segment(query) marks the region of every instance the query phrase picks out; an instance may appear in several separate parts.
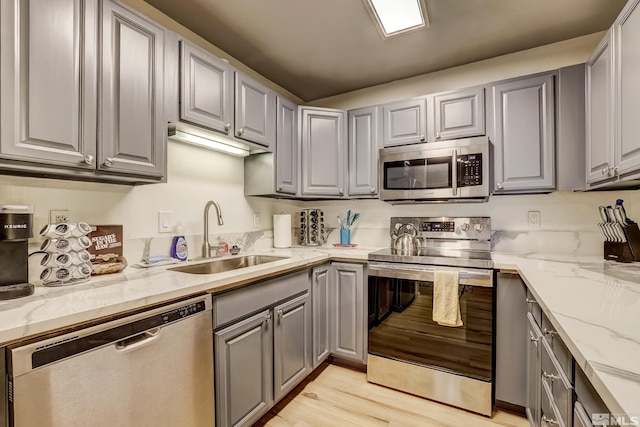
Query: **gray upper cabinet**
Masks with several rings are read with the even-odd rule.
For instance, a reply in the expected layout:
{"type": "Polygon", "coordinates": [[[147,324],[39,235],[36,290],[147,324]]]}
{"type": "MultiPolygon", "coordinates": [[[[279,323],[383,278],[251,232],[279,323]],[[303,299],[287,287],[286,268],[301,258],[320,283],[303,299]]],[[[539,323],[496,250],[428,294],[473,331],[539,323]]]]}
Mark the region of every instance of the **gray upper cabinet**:
{"type": "Polygon", "coordinates": [[[616,62],[614,68],[616,85],[615,90],[617,104],[616,128],[619,139],[616,144],[615,156],[618,175],[623,176],[640,171],[640,122],[638,118],[638,111],[640,111],[640,81],[638,77],[640,73],[640,50],[637,45],[640,38],[640,0],[633,0],[628,2],[613,26],[615,34],[615,55],[616,62]]]}
{"type": "Polygon", "coordinates": [[[274,323],[274,391],[274,401],[280,400],[311,372],[311,336],[312,332],[311,321],[311,300],[308,292],[296,298],[274,307],[275,318],[274,323]]]}
{"type": "Polygon", "coordinates": [[[382,105],[383,125],[383,137],[382,139],[384,147],[426,142],[427,140],[427,98],[421,98],[390,103],[382,105]]]}
{"type": "Polygon", "coordinates": [[[301,123],[301,156],[302,186],[301,195],[306,196],[318,196],[341,197],[346,195],[347,148],[346,113],[340,110],[319,108],[302,107],[300,111],[301,123]]]}
{"type": "Polygon", "coordinates": [[[2,31],[0,38],[1,67],[0,82],[0,108],[2,112],[0,123],[0,158],[8,160],[24,161],[91,170],[95,170],[96,140],[96,110],[97,64],[95,60],[97,53],[97,25],[98,13],[96,0],[56,2],[45,0],[3,0],[0,4],[0,15],[2,31]]]}
{"type": "Polygon", "coordinates": [[[330,327],[329,323],[330,291],[330,265],[326,264],[318,267],[313,268],[312,273],[311,293],[312,301],[312,330],[313,328],[312,365],[313,369],[320,365],[330,354],[330,327]]]}
{"type": "Polygon", "coordinates": [[[180,120],[193,123],[228,135],[233,130],[233,79],[231,67],[227,62],[214,56],[208,52],[182,39],[180,43],[181,64],[180,75],[180,120]]]}
{"type": "Polygon", "coordinates": [[[490,86],[490,136],[494,144],[495,184],[494,193],[511,192],[541,192],[553,190],[555,186],[555,118],[554,73],[545,74],[499,82],[490,86]]]}
{"type": "Polygon", "coordinates": [[[485,135],[485,119],[484,108],[485,104],[484,87],[477,87],[463,90],[436,94],[433,96],[435,120],[434,129],[434,140],[436,141],[485,135]]]}
{"type": "Polygon", "coordinates": [[[586,117],[586,164],[587,183],[593,183],[608,179],[613,175],[614,153],[614,140],[613,113],[614,109],[613,64],[613,31],[609,30],[592,55],[586,63],[586,91],[585,95],[586,117]]]}
{"type": "Polygon", "coordinates": [[[330,297],[331,353],[337,357],[347,359],[361,363],[365,363],[366,353],[366,340],[367,322],[364,304],[366,297],[364,293],[364,266],[359,264],[333,263],[331,267],[331,288],[330,297]]]}
{"type": "Polygon", "coordinates": [[[277,97],[276,116],[277,120],[276,125],[276,172],[276,192],[280,193],[293,195],[297,194],[299,186],[299,155],[298,132],[298,109],[297,105],[281,97],[277,97]]]}
{"type": "Polygon", "coordinates": [[[102,21],[100,87],[99,95],[101,110],[99,133],[98,171],[146,175],[160,178],[164,175],[166,162],[166,124],[164,114],[164,29],[140,15],[132,12],[115,2],[106,1],[102,2],[102,21]]]}
{"type": "Polygon", "coordinates": [[[272,145],[275,140],[276,131],[275,126],[276,98],[273,91],[261,84],[241,73],[235,71],[235,134],[237,138],[247,140],[268,147],[272,145]]]}
{"type": "Polygon", "coordinates": [[[377,183],[378,179],[378,162],[379,152],[380,120],[379,107],[367,107],[348,112],[349,144],[348,154],[349,160],[349,197],[375,197],[378,193],[377,183]]]}

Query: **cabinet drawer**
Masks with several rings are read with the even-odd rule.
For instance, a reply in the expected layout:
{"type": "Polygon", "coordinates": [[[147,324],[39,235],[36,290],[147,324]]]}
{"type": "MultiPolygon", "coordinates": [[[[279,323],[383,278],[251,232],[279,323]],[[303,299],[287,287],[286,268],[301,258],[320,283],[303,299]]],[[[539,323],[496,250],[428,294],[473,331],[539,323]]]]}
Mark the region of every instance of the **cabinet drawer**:
{"type": "Polygon", "coordinates": [[[213,308],[214,316],[213,325],[214,329],[229,322],[255,312],[266,307],[272,306],[278,302],[302,293],[309,290],[309,270],[303,270],[303,271],[289,275],[268,280],[250,286],[217,296],[213,295],[213,308]]]}
{"type": "Polygon", "coordinates": [[[543,389],[547,389],[550,394],[550,399],[554,402],[560,416],[565,425],[568,425],[571,420],[572,406],[572,386],[562,369],[549,344],[544,339],[540,341],[542,342],[541,360],[541,370],[543,389]]]}
{"type": "Polygon", "coordinates": [[[553,398],[551,389],[545,381],[543,380],[541,394],[541,420],[540,425],[544,427],[563,427],[567,426],[566,422],[555,403],[553,398]]]}
{"type": "Polygon", "coordinates": [[[573,379],[572,358],[571,354],[546,315],[543,314],[542,319],[542,332],[545,339],[549,345],[559,364],[571,383],[573,379]]]}

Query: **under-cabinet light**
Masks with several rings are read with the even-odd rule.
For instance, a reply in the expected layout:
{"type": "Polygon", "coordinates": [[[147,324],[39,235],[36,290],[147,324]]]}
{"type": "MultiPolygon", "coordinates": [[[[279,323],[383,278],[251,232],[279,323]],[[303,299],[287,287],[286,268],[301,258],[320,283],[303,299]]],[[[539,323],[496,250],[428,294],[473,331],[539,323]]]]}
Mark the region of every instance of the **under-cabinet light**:
{"type": "Polygon", "coordinates": [[[372,15],[379,26],[383,35],[388,37],[424,27],[428,27],[428,20],[423,0],[364,0],[369,7],[372,15]]]}
{"type": "Polygon", "coordinates": [[[240,157],[248,156],[250,153],[249,149],[242,148],[225,142],[203,137],[177,130],[170,133],[170,138],[211,149],[240,157]]]}

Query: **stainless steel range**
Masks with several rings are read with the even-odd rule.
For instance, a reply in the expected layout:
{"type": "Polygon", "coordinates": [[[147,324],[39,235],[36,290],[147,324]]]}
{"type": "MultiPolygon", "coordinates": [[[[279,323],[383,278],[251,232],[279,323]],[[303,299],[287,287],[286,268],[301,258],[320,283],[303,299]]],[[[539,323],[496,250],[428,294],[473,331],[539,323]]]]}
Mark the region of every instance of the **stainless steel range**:
{"type": "Polygon", "coordinates": [[[494,346],[494,279],[490,251],[491,223],[489,217],[393,217],[390,226],[391,247],[369,254],[369,291],[368,381],[380,384],[489,416],[493,410],[494,346]],[[449,303],[459,310],[461,326],[446,326],[434,320],[434,306],[442,304],[440,296],[443,277],[455,278],[447,284],[449,292],[457,292],[449,303]],[[434,298],[435,287],[439,290],[434,298]]]}

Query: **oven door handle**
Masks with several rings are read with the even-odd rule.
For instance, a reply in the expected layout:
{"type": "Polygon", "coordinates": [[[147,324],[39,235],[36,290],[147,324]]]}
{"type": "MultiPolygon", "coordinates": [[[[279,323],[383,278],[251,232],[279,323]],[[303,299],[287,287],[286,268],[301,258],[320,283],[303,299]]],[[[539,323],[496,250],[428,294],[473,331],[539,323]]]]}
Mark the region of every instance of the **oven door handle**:
{"type": "Polygon", "coordinates": [[[381,277],[399,279],[434,282],[435,270],[457,270],[459,274],[459,284],[466,285],[484,287],[493,287],[493,270],[473,270],[467,269],[437,268],[433,266],[414,265],[408,266],[368,262],[368,275],[374,277],[381,277]]]}
{"type": "Polygon", "coordinates": [[[458,188],[458,163],[457,159],[458,157],[457,150],[453,148],[452,153],[452,192],[453,196],[457,196],[458,188]]]}

